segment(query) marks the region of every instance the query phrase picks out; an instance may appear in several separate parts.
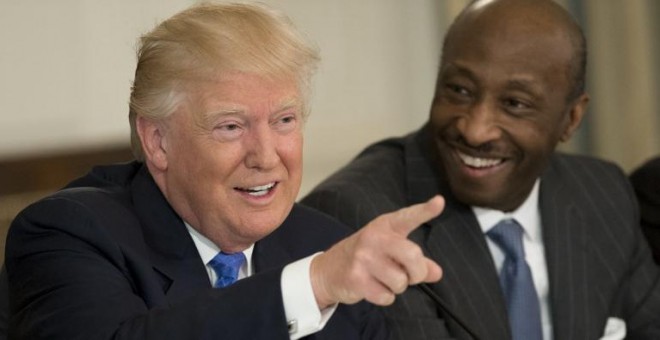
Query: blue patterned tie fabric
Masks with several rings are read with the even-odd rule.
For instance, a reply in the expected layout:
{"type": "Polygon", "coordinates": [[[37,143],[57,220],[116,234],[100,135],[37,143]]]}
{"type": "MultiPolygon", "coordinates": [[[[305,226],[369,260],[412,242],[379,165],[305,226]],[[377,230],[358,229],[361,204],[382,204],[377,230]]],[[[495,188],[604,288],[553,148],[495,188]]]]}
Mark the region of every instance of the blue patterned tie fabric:
{"type": "Polygon", "coordinates": [[[240,268],[246,260],[245,255],[241,252],[230,254],[220,252],[208,263],[214,270],[218,277],[214,285],[214,288],[222,288],[230,285],[237,280],[240,268]]]}
{"type": "Polygon", "coordinates": [[[539,303],[530,268],[525,259],[522,236],[523,236],[523,229],[514,219],[507,219],[501,221],[486,234],[502,249],[506,256],[500,273],[500,281],[506,300],[513,340],[543,340],[539,303]]]}

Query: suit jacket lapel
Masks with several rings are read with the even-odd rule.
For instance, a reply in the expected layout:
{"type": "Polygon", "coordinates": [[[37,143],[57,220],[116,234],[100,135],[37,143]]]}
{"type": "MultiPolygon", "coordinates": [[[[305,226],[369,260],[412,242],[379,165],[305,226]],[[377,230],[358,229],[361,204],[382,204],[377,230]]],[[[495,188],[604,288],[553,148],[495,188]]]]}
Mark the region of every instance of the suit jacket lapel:
{"type": "Polygon", "coordinates": [[[446,213],[429,223],[430,229],[425,246],[432,258],[437,259],[444,271],[443,279],[439,283],[431,285],[436,291],[448,304],[448,308],[481,339],[509,339],[507,314],[496,270],[482,232],[474,216],[469,208],[450,200],[447,204],[446,213]]]}
{"type": "MultiPolygon", "coordinates": [[[[432,155],[429,132],[425,127],[414,139],[408,139],[405,149],[406,155],[406,170],[408,186],[409,203],[423,202],[436,194],[442,194],[446,202],[446,208],[440,216],[414,231],[411,238],[421,245],[426,252],[440,264],[444,272],[443,279],[438,283],[429,286],[445,301],[447,309],[481,339],[509,339],[509,333],[506,309],[497,273],[483,234],[474,215],[469,207],[456,201],[444,181],[439,181],[440,175],[436,171],[435,160],[424,155],[432,155]]],[[[460,332],[467,333],[453,328],[454,333],[460,332]]]]}
{"type": "Polygon", "coordinates": [[[252,259],[255,273],[286,265],[294,260],[289,252],[284,247],[285,242],[283,242],[277,240],[285,234],[278,229],[284,229],[287,227],[284,224],[268,236],[256,243],[253,252],[252,259]]]}
{"type": "Polygon", "coordinates": [[[591,337],[587,328],[589,324],[588,320],[592,310],[589,305],[589,298],[590,289],[587,243],[588,239],[587,228],[578,205],[566,184],[566,180],[560,179],[560,174],[553,162],[541,178],[540,205],[544,243],[550,288],[550,298],[553,321],[553,330],[555,339],[586,339],[591,337]]]}
{"type": "MultiPolygon", "coordinates": [[[[147,252],[152,262],[155,271],[161,279],[159,283],[163,288],[166,300],[170,303],[189,296],[194,291],[211,287],[205,267],[194,244],[183,222],[165,199],[144,166],[138,173],[131,184],[131,190],[134,206],[142,227],[145,241],[148,246],[147,252]]],[[[283,225],[264,239],[256,243],[252,257],[255,272],[282,266],[293,261],[292,255],[282,246],[287,243],[279,239],[286,236],[286,220],[283,225]]]]}
{"type": "Polygon", "coordinates": [[[131,185],[131,190],[134,206],[142,227],[145,240],[148,246],[148,254],[153,264],[154,269],[162,280],[158,283],[162,286],[167,301],[171,303],[188,296],[194,291],[210,287],[208,275],[195,246],[183,222],[165,199],[145,167],[143,167],[136,176],[131,185]]]}

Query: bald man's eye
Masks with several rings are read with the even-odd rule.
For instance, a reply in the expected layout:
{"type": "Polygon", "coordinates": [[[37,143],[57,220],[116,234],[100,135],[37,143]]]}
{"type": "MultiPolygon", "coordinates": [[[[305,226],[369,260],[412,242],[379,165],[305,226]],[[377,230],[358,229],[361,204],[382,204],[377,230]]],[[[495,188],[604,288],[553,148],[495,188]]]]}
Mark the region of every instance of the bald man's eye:
{"type": "Polygon", "coordinates": [[[474,96],[473,92],[469,88],[460,85],[456,83],[445,83],[441,95],[447,100],[451,103],[456,104],[462,104],[470,102],[474,96]]]}
{"type": "Polygon", "coordinates": [[[515,109],[526,109],[530,107],[530,106],[527,102],[514,98],[508,98],[503,101],[505,106],[508,108],[515,109]]]}
{"type": "Polygon", "coordinates": [[[532,102],[514,97],[506,98],[501,100],[501,104],[504,110],[510,114],[516,116],[526,116],[534,112],[534,107],[532,102]]]}
{"type": "Polygon", "coordinates": [[[447,84],[447,88],[453,93],[462,96],[470,96],[470,91],[464,87],[454,84],[447,84]]]}

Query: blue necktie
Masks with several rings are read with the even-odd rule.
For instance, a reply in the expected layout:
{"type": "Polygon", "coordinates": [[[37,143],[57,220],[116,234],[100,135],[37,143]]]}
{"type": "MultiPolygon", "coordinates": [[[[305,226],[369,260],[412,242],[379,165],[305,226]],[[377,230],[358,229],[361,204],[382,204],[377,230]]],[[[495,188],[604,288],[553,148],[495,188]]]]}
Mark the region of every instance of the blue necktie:
{"type": "Polygon", "coordinates": [[[214,270],[218,277],[214,285],[214,288],[222,288],[230,285],[238,279],[238,274],[241,266],[246,260],[245,255],[241,252],[230,254],[220,252],[208,263],[214,270]]]}
{"type": "Polygon", "coordinates": [[[513,219],[507,219],[500,222],[486,234],[502,249],[506,256],[500,274],[500,281],[506,300],[513,340],[543,340],[539,303],[532,276],[531,271],[525,259],[525,254],[522,241],[523,231],[522,227],[513,219]]]}

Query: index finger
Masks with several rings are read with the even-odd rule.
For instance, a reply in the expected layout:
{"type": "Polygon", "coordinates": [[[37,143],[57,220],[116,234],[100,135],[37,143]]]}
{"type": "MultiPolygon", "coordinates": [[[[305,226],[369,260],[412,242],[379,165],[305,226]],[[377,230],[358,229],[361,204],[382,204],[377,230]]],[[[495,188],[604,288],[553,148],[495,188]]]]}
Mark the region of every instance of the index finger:
{"type": "Polygon", "coordinates": [[[438,215],[443,211],[445,204],[444,197],[437,195],[425,202],[409,206],[398,210],[392,213],[388,214],[387,218],[392,230],[406,237],[411,232],[425,222],[430,220],[438,215]]]}

